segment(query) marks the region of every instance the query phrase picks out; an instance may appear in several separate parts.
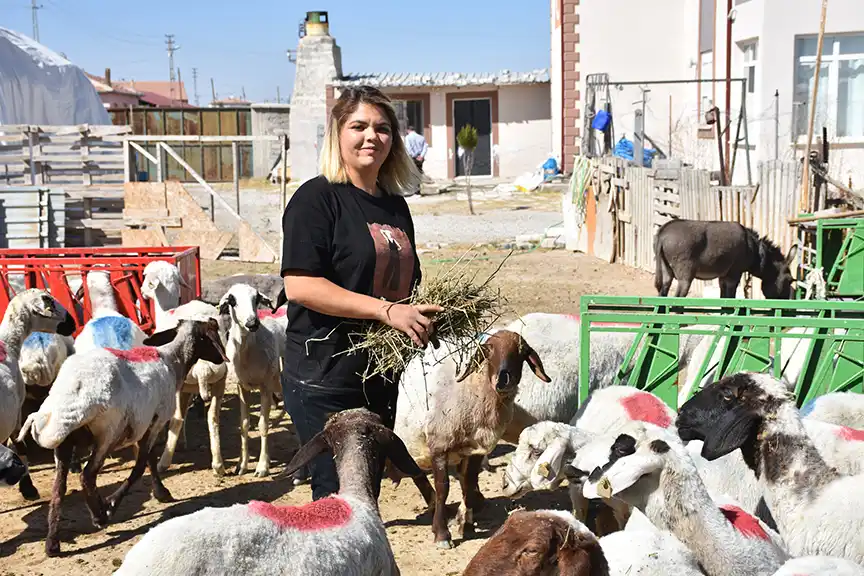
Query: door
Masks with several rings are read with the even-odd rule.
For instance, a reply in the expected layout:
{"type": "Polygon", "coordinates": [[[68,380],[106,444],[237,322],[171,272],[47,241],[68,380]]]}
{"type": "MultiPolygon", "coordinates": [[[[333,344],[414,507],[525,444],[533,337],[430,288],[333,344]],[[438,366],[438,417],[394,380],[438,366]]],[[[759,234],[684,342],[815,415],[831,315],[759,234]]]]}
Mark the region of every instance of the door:
{"type": "MultiPolygon", "coordinates": [[[[465,124],[470,124],[478,130],[478,145],[474,152],[474,159],[472,171],[472,175],[483,176],[492,176],[492,149],[491,134],[492,130],[491,99],[475,99],[471,100],[454,100],[454,141],[458,147],[458,141],[455,137],[465,124]]],[[[466,171],[462,159],[457,154],[455,159],[456,165],[455,176],[464,176],[466,171]]]]}

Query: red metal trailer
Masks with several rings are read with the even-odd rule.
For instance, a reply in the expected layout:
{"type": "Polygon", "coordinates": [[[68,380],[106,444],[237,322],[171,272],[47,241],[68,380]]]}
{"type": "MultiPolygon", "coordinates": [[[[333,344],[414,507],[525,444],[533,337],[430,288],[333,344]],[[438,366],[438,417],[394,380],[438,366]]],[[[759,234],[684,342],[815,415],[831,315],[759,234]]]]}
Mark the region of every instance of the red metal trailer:
{"type": "Polygon", "coordinates": [[[49,291],[76,319],[75,336],[92,316],[92,308],[83,277],[87,270],[95,266],[110,273],[119,312],[136,322],[144,332],[151,334],[155,326],[153,302],[142,297],[141,290],[144,268],[150,261],[163,260],[175,264],[188,287],[181,287],[181,304],[201,296],[199,246],[187,247],[116,247],[25,249],[0,249],[0,316],[4,315],[9,302],[17,292],[15,288],[39,288],[49,291]],[[69,283],[69,278],[80,279],[84,290],[73,290],[69,283]]]}

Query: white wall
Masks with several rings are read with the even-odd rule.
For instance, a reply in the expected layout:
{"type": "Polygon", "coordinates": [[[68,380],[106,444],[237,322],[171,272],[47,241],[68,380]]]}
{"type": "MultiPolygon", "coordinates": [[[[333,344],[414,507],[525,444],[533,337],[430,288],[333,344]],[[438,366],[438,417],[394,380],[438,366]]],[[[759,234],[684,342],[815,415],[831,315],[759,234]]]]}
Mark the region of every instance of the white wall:
{"type": "Polygon", "coordinates": [[[550,153],[554,153],[553,144],[550,98],[550,84],[503,86],[499,89],[498,99],[499,111],[499,138],[497,144],[499,176],[503,178],[513,178],[526,172],[535,170],[538,164],[544,163],[550,153]]]}
{"type": "Polygon", "coordinates": [[[552,149],[560,167],[562,156],[562,123],[563,107],[562,94],[563,72],[561,65],[561,60],[563,45],[563,36],[562,17],[559,0],[551,0],[550,21],[551,32],[550,53],[550,73],[551,131],[552,149]]]}
{"type": "Polygon", "coordinates": [[[447,141],[448,131],[446,125],[446,96],[444,90],[433,90],[430,95],[432,142],[424,166],[424,172],[433,179],[446,179],[448,174],[448,148],[447,141]]]}

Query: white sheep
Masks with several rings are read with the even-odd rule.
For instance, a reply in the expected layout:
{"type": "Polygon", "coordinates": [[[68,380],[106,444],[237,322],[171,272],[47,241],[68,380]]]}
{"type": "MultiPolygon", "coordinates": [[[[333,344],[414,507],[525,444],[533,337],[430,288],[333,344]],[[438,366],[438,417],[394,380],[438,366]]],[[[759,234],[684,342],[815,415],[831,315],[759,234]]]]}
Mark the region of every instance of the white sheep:
{"type": "Polygon", "coordinates": [[[74,345],[74,339],[70,336],[40,332],[33,332],[24,342],[19,360],[20,367],[26,386],[50,387],[53,383],[60,368],[67,358],[75,352],[74,345]]]}
{"type": "Polygon", "coordinates": [[[457,530],[461,534],[472,525],[473,511],[482,508],[484,500],[477,483],[483,456],[492,452],[512,419],[514,399],[518,392],[524,363],[544,382],[550,382],[539,357],[527,341],[513,331],[501,330],[492,334],[479,346],[473,342],[441,342],[440,348],[428,347],[425,353],[411,360],[401,379],[394,429],[422,469],[433,471],[435,486],[434,495],[426,477],[414,481],[429,506],[434,506],[433,530],[436,544],[444,549],[452,547],[451,535],[447,527],[445,506],[449,490],[448,465],[459,466],[463,498],[457,518],[457,530]],[[461,353],[466,350],[475,352],[471,359],[463,363],[461,374],[457,371],[461,353]]]}
{"type": "Polygon", "coordinates": [[[709,494],[686,448],[673,432],[647,423],[633,422],[612,444],[606,463],[592,471],[584,486],[584,496],[588,498],[615,497],[642,511],[653,524],[662,530],[669,530],[692,551],[707,574],[711,576],[767,576],[777,570],[789,557],[779,537],[759,521],[739,507],[721,503],[720,508],[709,494]]]}
{"type": "MultiPolygon", "coordinates": [[[[193,395],[197,392],[204,401],[210,401],[207,417],[211,454],[211,468],[216,476],[223,476],[225,472],[221,449],[220,418],[229,367],[228,363],[214,364],[205,360],[199,360],[187,374],[183,387],[178,391],[174,413],[168,427],[168,438],[159,462],[159,471],[164,472],[170,468],[179,438],[185,430],[184,423],[193,395]]],[[[169,262],[159,260],[148,263],[143,272],[142,295],[153,302],[156,330],[161,331],[173,328],[180,319],[198,319],[215,318],[221,324],[223,319],[215,306],[196,300],[180,305],[180,287],[187,286],[176,266],[169,262]]]]}
{"type": "Polygon", "coordinates": [[[422,474],[399,438],[382,424],[379,417],[365,408],[338,412],[329,418],[323,430],[299,450],[283,474],[287,476],[326,450],[333,452],[339,478],[339,494],[300,506],[281,506],[255,501],[223,508],[206,508],[192,514],[171,519],[150,530],[127,554],[116,576],[163,574],[196,574],[201,576],[290,574],[298,576],[397,576],[399,572],[379,512],[373,488],[374,471],[386,457],[405,474],[411,476],[422,474]]]}
{"type": "Polygon", "coordinates": [[[864,576],[864,566],[845,559],[826,556],[806,556],[808,557],[792,558],[785,563],[771,576],[864,576]]]}
{"type": "Polygon", "coordinates": [[[100,529],[107,524],[131,485],[143,475],[145,466],[149,466],[153,484],[153,497],[162,502],[172,501],[171,495],[162,483],[157,468],[157,454],[153,447],[158,435],[173,414],[176,393],[193,364],[201,357],[215,363],[225,359],[217,322],[211,319],[207,322],[181,321],[176,329],[154,334],[146,342],[153,345],[124,350],[101,348],[73,355],[63,366],[48,396],[38,411],[28,416],[18,437],[20,443],[28,433],[44,448],[54,449],[57,466],[53,495],[50,503],[46,555],[55,557],[60,551],[60,543],[57,535],[61,503],[66,490],[66,479],[73,450],[76,446],[93,448],[91,456],[81,475],[83,492],[95,526],[100,529]],[[128,479],[105,501],[96,488],[96,478],[108,453],[134,444],[137,452],[135,465],[128,479]]]}
{"type": "Polygon", "coordinates": [[[685,440],[703,440],[702,456],[711,461],[738,449],[764,486],[764,497],[788,549],[794,556],[830,555],[864,564],[864,475],[846,476],[827,464],[810,438],[794,402],[794,397],[785,384],[765,374],[739,373],[725,378],[704,388],[680,409],[677,424],[679,436],[685,440]]]}
{"type": "Polygon", "coordinates": [[[569,576],[669,576],[699,576],[703,574],[691,552],[667,532],[661,532],[652,527],[648,530],[623,530],[599,539],[570,513],[552,510],[517,511],[510,514],[504,524],[483,546],[471,560],[462,576],[519,576],[527,574],[557,574],[569,576]]]}
{"type": "Polygon", "coordinates": [[[74,346],[76,353],[82,353],[98,348],[110,348],[122,350],[129,350],[142,345],[147,336],[136,323],[118,312],[114,291],[109,272],[94,269],[88,271],[85,278],[92,316],[75,339],[74,346]]]}
{"type": "Polygon", "coordinates": [[[0,445],[0,481],[4,485],[9,486],[13,486],[19,482],[28,472],[28,467],[15,452],[5,446],[0,445]]]}
{"type": "Polygon", "coordinates": [[[864,394],[853,392],[836,392],[823,395],[811,400],[803,405],[800,414],[806,418],[825,422],[860,430],[864,429],[864,394]]]}
{"type": "MultiPolygon", "coordinates": [[[[544,359],[544,366],[552,380],[551,385],[547,385],[531,374],[526,374],[515,400],[514,416],[503,438],[507,442],[517,443],[520,432],[526,427],[541,421],[572,422],[577,416],[579,405],[580,332],[581,322],[579,316],[542,313],[529,313],[510,323],[504,329],[520,334],[533,345],[539,356],[544,359]]],[[[597,332],[592,335],[589,372],[592,378],[587,387],[592,391],[611,386],[629,350],[635,341],[636,334],[632,332],[597,332]]],[[[689,363],[694,350],[704,336],[696,334],[686,334],[681,338],[680,347],[679,369],[685,368],[689,363]]],[[[635,324],[622,323],[607,325],[635,327],[635,324]]]]}
{"type": "MultiPolygon", "coordinates": [[[[71,335],[75,327],[74,319],[59,303],[46,292],[38,289],[29,289],[19,293],[9,302],[0,325],[0,443],[4,443],[18,430],[26,394],[26,388],[20,369],[19,359],[23,343],[32,332],[55,332],[65,336],[71,335]]],[[[24,474],[19,483],[19,489],[24,498],[30,500],[38,499],[39,495],[28,474],[24,474]]],[[[17,443],[16,448],[26,465],[25,447],[23,443],[17,443]]]]}
{"type": "Polygon", "coordinates": [[[269,475],[269,450],[268,443],[270,411],[273,394],[281,394],[280,361],[284,354],[287,323],[286,307],[273,311],[270,299],[251,286],[244,284],[235,284],[220,300],[219,313],[231,317],[226,349],[233,372],[237,375],[241,412],[241,455],[236,470],[236,474],[244,474],[247,470],[249,456],[248,441],[250,391],[260,390],[259,430],[261,441],[260,453],[255,472],[256,478],[269,475]],[[268,310],[258,310],[261,305],[266,306],[268,310]]]}

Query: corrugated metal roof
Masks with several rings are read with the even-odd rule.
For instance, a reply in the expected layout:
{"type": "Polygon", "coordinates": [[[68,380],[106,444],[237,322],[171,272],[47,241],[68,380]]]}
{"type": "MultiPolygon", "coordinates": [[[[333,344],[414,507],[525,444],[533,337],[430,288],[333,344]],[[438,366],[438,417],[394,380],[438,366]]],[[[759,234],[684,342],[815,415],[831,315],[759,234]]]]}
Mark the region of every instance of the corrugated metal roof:
{"type": "Polygon", "coordinates": [[[429,87],[499,85],[549,83],[550,78],[548,69],[539,69],[528,72],[512,72],[506,69],[496,73],[459,73],[455,72],[439,73],[390,73],[346,74],[332,84],[338,87],[344,87],[366,85],[382,88],[409,87],[429,87]]]}

